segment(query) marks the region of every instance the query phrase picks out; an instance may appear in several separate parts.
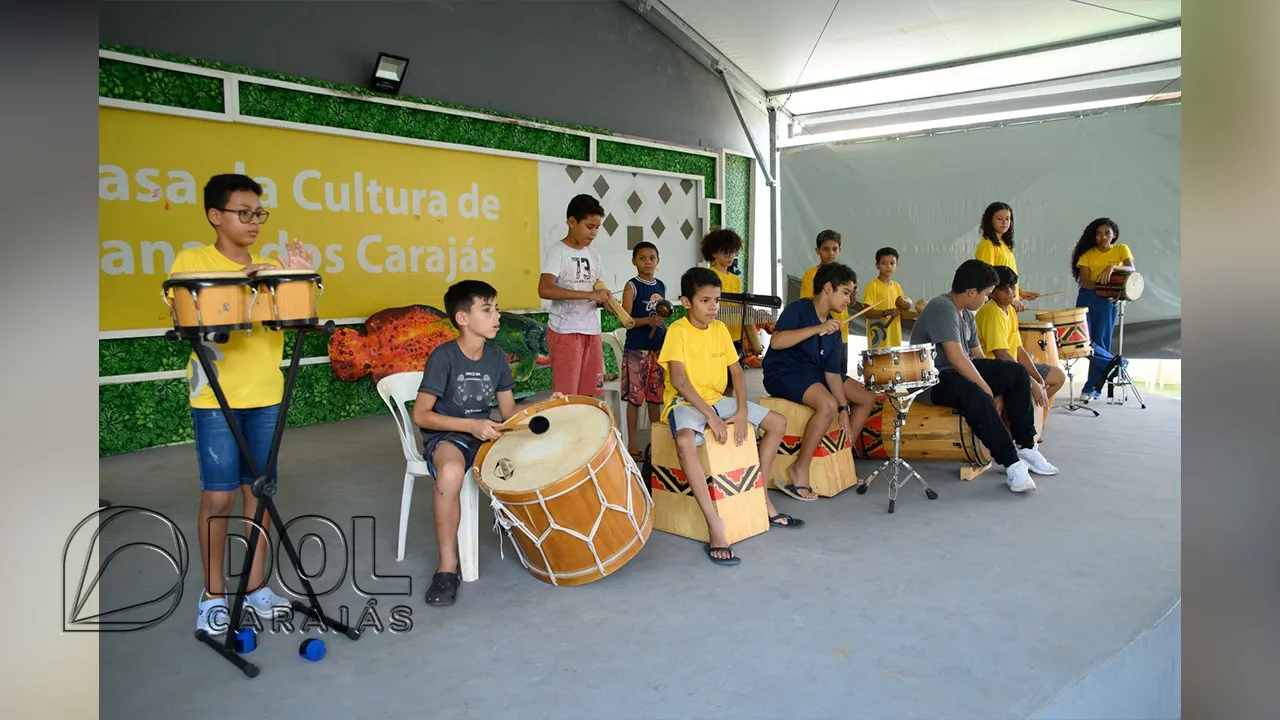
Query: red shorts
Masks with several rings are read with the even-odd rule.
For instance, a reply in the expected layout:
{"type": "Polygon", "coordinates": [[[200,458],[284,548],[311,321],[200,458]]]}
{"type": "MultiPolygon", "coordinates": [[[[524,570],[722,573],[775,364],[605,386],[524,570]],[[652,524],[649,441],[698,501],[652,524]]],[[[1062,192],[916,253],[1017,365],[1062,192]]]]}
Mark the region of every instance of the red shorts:
{"type": "Polygon", "coordinates": [[[603,396],[604,372],[601,336],[574,333],[562,334],[547,329],[547,341],[552,372],[552,390],[566,395],[581,395],[598,397],[603,396]]]}
{"type": "Polygon", "coordinates": [[[665,381],[664,372],[658,361],[659,352],[655,350],[624,350],[621,366],[621,388],[623,400],[637,406],[642,405],[646,402],[661,405],[664,399],[665,381]]]}

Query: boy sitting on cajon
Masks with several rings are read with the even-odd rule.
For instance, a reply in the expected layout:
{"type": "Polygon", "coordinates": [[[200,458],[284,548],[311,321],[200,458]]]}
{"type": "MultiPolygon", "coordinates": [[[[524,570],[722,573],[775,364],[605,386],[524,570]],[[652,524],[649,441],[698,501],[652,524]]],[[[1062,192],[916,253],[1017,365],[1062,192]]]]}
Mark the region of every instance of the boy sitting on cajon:
{"type": "Polygon", "coordinates": [[[841,322],[832,316],[846,311],[856,292],[856,274],[847,266],[834,262],[818,266],[813,281],[812,298],[798,300],[788,305],[779,316],[771,337],[770,346],[763,359],[764,386],[769,395],[807,406],[814,412],[806,425],[796,460],[786,470],[788,480],[774,479],[776,489],[798,500],[811,501],[820,498],[809,485],[809,470],[817,447],[838,415],[842,430],[851,440],[857,437],[874,407],[876,396],[860,383],[846,376],[842,362],[841,322]]]}
{"type": "MultiPolygon", "coordinates": [[[[722,283],[716,272],[708,268],[695,267],[685,272],[681,279],[680,299],[688,314],[669,327],[658,361],[665,371],[665,387],[662,420],[669,425],[683,473],[707,523],[710,542],[704,548],[713,563],[733,566],[740,562],[728,542],[723,521],[716,511],[696,449],[705,441],[704,432],[708,430],[720,444],[729,442],[726,421],[734,425],[733,442],[739,446],[748,439],[749,424],[765,432],[758,449],[761,477],[768,477],[786,426],[785,417],[746,400],[744,376],[732,339],[724,323],[716,319],[722,283]],[[731,378],[735,397],[724,396],[727,369],[731,378]]],[[[775,527],[801,527],[803,522],[778,511],[765,493],[769,523],[775,527]]]]}

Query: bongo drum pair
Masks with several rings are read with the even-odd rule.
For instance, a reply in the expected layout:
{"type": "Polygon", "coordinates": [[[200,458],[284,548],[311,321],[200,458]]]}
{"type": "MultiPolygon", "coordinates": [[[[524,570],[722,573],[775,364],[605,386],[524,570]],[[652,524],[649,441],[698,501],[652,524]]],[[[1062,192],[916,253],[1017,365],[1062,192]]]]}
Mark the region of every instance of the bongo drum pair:
{"type": "Polygon", "coordinates": [[[176,273],[163,284],[162,298],[170,310],[176,329],[200,333],[209,333],[251,330],[253,323],[260,323],[272,329],[314,325],[319,323],[318,302],[323,289],[320,275],[310,270],[280,270],[262,270],[252,277],[238,271],[176,273]]]}
{"type": "Polygon", "coordinates": [[[573,396],[548,400],[531,406],[505,422],[503,436],[481,446],[474,463],[474,480],[490,496],[495,518],[512,540],[522,564],[539,580],[555,586],[576,586],[599,580],[615,572],[637,555],[649,539],[653,526],[653,502],[607,406],[593,397],[573,396]],[[546,425],[529,429],[532,418],[542,418],[546,425]]]}

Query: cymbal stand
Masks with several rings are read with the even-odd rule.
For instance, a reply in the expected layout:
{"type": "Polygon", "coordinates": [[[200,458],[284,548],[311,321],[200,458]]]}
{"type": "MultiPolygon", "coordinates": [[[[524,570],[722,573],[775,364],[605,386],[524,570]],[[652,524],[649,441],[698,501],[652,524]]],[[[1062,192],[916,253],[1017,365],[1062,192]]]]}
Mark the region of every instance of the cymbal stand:
{"type": "Polygon", "coordinates": [[[886,393],[886,401],[895,411],[893,439],[893,457],[885,461],[867,477],[867,481],[858,487],[859,494],[864,493],[866,488],[879,475],[884,473],[889,486],[889,497],[888,512],[894,514],[898,490],[914,478],[924,487],[926,497],[932,501],[939,496],[925,481],[921,475],[907,462],[900,457],[901,430],[906,423],[909,410],[917,396],[929,388],[922,388],[905,395],[886,393]]]}
{"type": "MultiPolygon", "coordinates": [[[[271,479],[277,466],[279,450],[307,332],[334,333],[334,321],[328,321],[322,325],[293,326],[289,328],[297,331],[295,346],[284,389],[266,468],[259,469],[221,387],[212,352],[205,342],[224,343],[229,339],[228,331],[204,332],[189,328],[177,328],[166,333],[166,339],[188,341],[201,365],[241,454],[255,480],[251,490],[258,501],[249,534],[248,547],[224,638],[219,640],[202,629],[195,631],[196,639],[209,646],[251,678],[259,676],[260,668],[243,657],[237,650],[237,638],[253,561],[256,553],[265,513],[269,513],[269,518],[308,597],[309,605],[296,601],[291,602],[291,610],[307,615],[324,626],[355,641],[360,637],[360,631],[324,614],[307,574],[303,572],[299,555],[273,499],[277,489],[277,479],[271,479]]],[[[269,332],[281,330],[265,329],[269,332]]]]}
{"type": "Polygon", "coordinates": [[[1114,304],[1118,307],[1118,319],[1119,331],[1117,351],[1113,360],[1117,368],[1108,381],[1107,396],[1107,404],[1114,404],[1123,405],[1127,402],[1129,389],[1131,389],[1142,408],[1146,409],[1145,403],[1127,369],[1127,361],[1123,355],[1125,308],[1127,301],[1123,300],[1114,300],[1114,304]],[[1121,388],[1121,400],[1115,401],[1114,395],[1116,386],[1121,388]]]}

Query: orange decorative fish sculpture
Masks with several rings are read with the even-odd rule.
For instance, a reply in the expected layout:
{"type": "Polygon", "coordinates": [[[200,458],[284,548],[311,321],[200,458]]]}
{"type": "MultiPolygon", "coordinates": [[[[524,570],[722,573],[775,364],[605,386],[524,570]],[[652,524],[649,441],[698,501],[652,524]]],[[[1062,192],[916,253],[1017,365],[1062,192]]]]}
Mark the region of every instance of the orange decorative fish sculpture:
{"type": "MultiPolygon", "coordinates": [[[[385,377],[399,372],[423,370],[427,359],[437,347],[457,337],[458,333],[442,311],[425,304],[380,310],[366,320],[364,332],[351,328],[339,328],[329,339],[329,355],[334,375],[343,381],[354,382],[369,374],[375,383],[385,377]]],[[[549,364],[545,327],[533,320],[520,314],[502,312],[499,333],[491,342],[506,352],[515,380],[521,382],[529,378],[536,366],[549,364]]]]}

